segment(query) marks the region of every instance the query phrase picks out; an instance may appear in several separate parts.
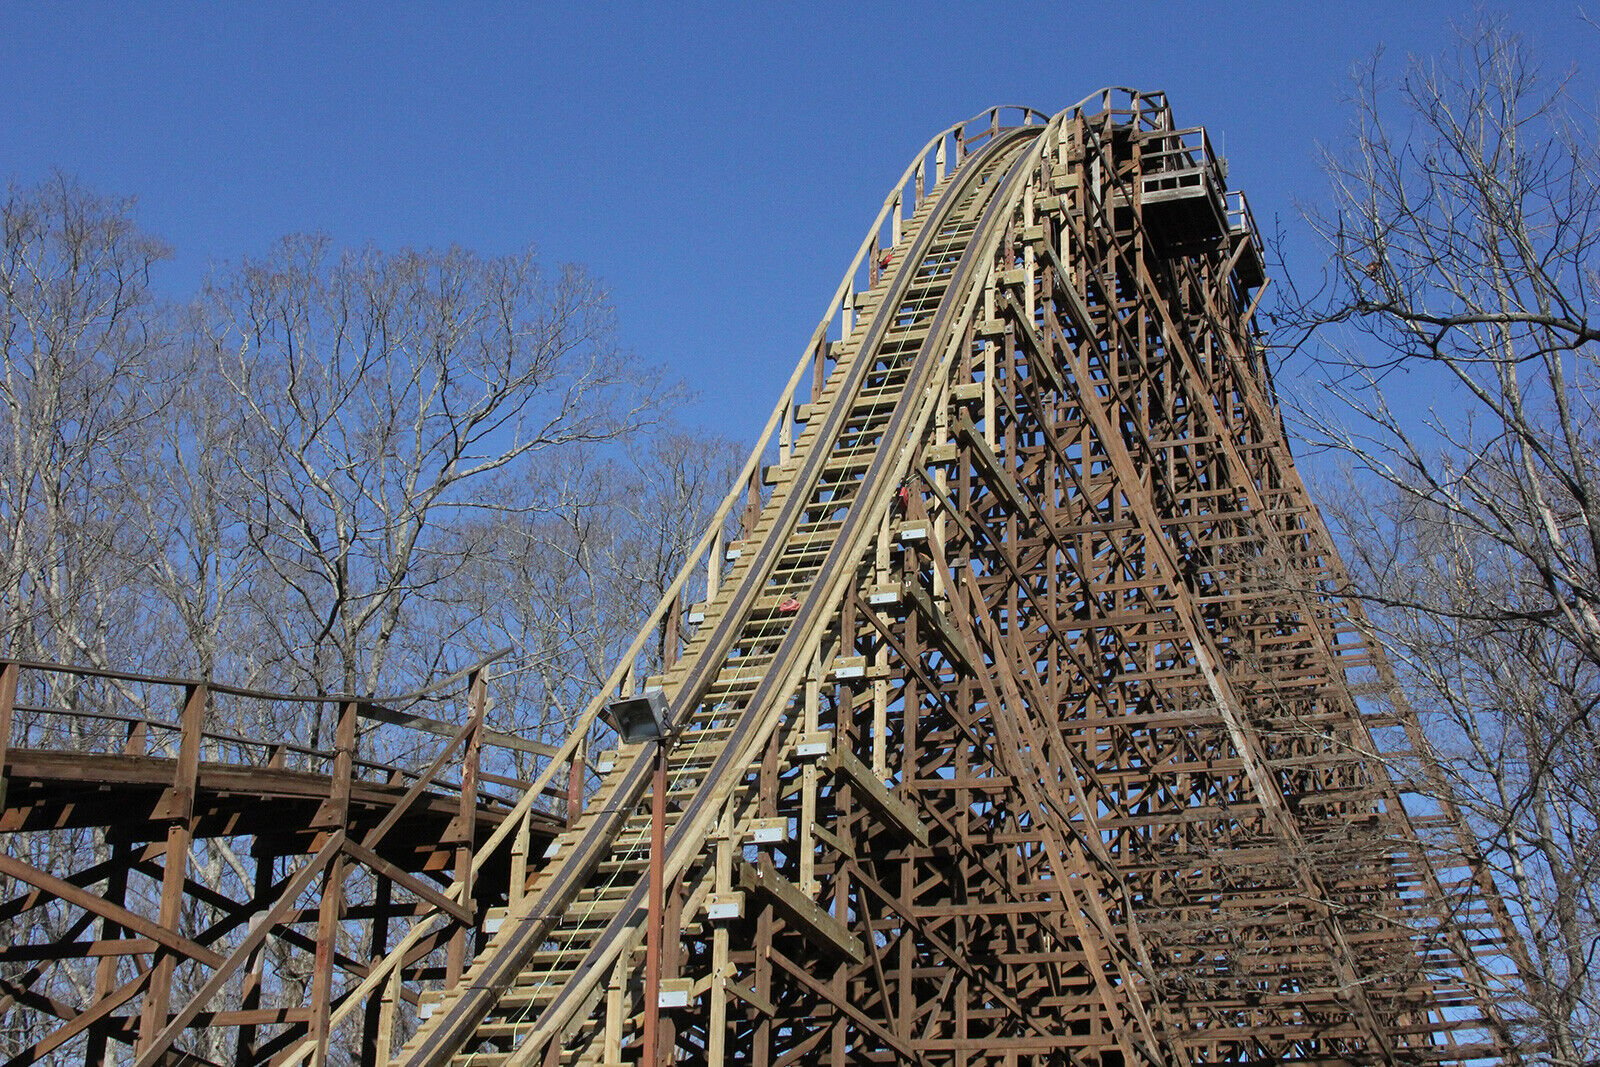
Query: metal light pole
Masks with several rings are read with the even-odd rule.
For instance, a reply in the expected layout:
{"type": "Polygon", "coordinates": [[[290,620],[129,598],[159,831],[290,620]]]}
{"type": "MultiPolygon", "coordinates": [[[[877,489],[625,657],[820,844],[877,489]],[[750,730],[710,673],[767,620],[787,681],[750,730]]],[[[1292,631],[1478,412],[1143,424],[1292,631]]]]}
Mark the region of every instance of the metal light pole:
{"type": "Polygon", "coordinates": [[[655,689],[641,695],[612,702],[606,709],[607,716],[622,741],[651,743],[653,764],[647,902],[646,956],[645,964],[643,1028],[640,1067],[659,1067],[659,1054],[661,957],[665,906],[665,812],[667,788],[667,752],[672,739],[670,709],[663,693],[655,689]]]}
{"type": "Polygon", "coordinates": [[[664,931],[664,894],[665,807],[667,787],[667,753],[668,737],[664,736],[654,741],[654,770],[652,784],[651,819],[644,998],[644,1016],[641,1055],[641,1067],[659,1067],[659,1054],[661,951],[664,931]]]}

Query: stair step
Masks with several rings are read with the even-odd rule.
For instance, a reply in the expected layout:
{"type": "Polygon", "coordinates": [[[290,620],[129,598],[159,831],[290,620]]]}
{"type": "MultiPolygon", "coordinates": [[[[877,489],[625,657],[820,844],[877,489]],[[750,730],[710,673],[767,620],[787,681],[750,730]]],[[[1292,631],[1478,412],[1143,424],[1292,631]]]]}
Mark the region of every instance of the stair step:
{"type": "MultiPolygon", "coordinates": [[[[832,348],[833,365],[780,463],[769,471],[773,484],[742,538],[743,548],[719,575],[719,592],[698,609],[703,617],[687,643],[684,657],[661,674],[670,691],[680,687],[737,596],[755,580],[763,583],[715,675],[669,756],[670,798],[684,800],[703,789],[708,771],[724,753],[751,696],[773,670],[771,648],[796,620],[777,609],[786,599],[805,597],[843,529],[842,515],[859,497],[862,476],[882,450],[884,431],[904,400],[913,359],[925,345],[935,311],[948,294],[955,269],[990,197],[979,192],[947,217],[916,260],[907,259],[911,244],[923,234],[939,197],[925,195],[906,221],[889,270],[878,273],[875,283],[850,298],[855,312],[849,336],[832,348]],[[799,519],[783,543],[767,556],[766,572],[757,576],[755,547],[773,536],[779,520],[799,519]],[[861,346],[869,329],[878,329],[878,347],[864,354],[861,346]],[[813,480],[801,483],[797,474],[808,458],[815,463],[813,480]],[[897,303],[890,304],[891,280],[899,287],[897,303]]],[[[531,1031],[540,1009],[567,983],[599,934],[648,874],[649,800],[641,798],[638,808],[623,815],[589,882],[567,906],[549,941],[562,944],[537,950],[477,1032],[477,1039],[515,1040],[531,1031]]],[[[601,1030],[591,1023],[577,1030],[558,1060],[567,1067],[607,1067],[601,1030]]],[[[593,809],[558,838],[564,847],[534,885],[542,884],[564,855],[569,857],[600,815],[593,809]]],[[[449,1062],[460,1067],[497,1067],[512,1058],[504,1051],[454,1055],[449,1062]]],[[[623,776],[613,772],[590,803],[591,809],[606,808],[623,776]]],[[[642,750],[634,746],[613,756],[613,767],[634,764],[642,750]]],[[[639,1019],[622,1020],[626,1044],[635,1037],[639,1019]]],[[[488,917],[504,921],[510,911],[493,908],[488,917]]],[[[950,189],[955,168],[935,189],[950,189]]],[[[424,1000],[443,1004],[446,992],[424,1000]]]]}

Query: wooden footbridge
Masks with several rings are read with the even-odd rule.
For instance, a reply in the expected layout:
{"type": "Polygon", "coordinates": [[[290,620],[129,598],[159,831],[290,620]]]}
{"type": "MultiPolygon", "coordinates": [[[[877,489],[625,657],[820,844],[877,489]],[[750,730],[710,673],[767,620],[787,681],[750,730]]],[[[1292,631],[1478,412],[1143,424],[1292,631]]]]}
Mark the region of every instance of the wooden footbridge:
{"type": "Polygon", "coordinates": [[[915,158],[875,219],[735,485],[684,570],[564,744],[548,748],[486,730],[481,672],[438,689],[426,715],[413,699],[342,698],[294,707],[337,724],[331,752],[284,742],[285,698],[126,675],[77,675],[11,662],[0,676],[5,778],[0,1044],[10,1062],[518,1065],[898,1063],[982,1067],[1058,1064],[1447,1064],[1521,1062],[1514,1023],[1520,943],[1359,613],[1289,452],[1252,314],[1264,282],[1262,250],[1243,197],[1229,190],[1202,128],[1177,128],[1164,96],[1108,89],[1055,116],[1003,106],[942,132],[915,158]],[[606,708],[628,699],[666,712],[668,735],[599,749],[606,708]],[[250,738],[210,728],[222,700],[261,707],[250,738]]]}

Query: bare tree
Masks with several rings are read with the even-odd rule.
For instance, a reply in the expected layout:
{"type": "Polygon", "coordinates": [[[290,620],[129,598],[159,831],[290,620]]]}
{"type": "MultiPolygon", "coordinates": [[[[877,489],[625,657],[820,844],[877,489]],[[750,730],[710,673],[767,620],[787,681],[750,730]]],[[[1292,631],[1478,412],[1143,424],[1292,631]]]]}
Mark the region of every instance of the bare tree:
{"type": "MultiPolygon", "coordinates": [[[[149,273],[166,251],[132,222],[131,202],[102,199],[61,177],[34,189],[10,190],[0,210],[0,654],[209,678],[279,690],[364,693],[404,691],[509,643],[516,651],[497,665],[498,722],[532,734],[562,731],[561,713],[590,690],[670,581],[736,465],[727,445],[651,429],[674,395],[637,361],[617,352],[606,294],[577,267],[545,272],[530,253],[490,259],[464,252],[333,252],[321,238],[289,238],[269,256],[228,269],[182,314],[154,298],[149,273]]],[[[285,734],[317,746],[322,723],[270,701],[215,710],[209,725],[252,738],[285,734]]],[[[112,845],[89,829],[7,843],[44,868],[77,869],[105,858],[112,845]]],[[[226,896],[248,897],[253,876],[230,840],[211,837],[191,850],[191,872],[226,896]]],[[[27,696],[25,703],[169,716],[171,708],[143,708],[147,694],[111,683],[27,696]]],[[[68,960],[49,980],[70,1004],[90,998],[97,963],[68,960]]],[[[268,949],[284,1001],[298,1003],[294,953],[268,949]]],[[[69,905],[49,905],[41,929],[80,917],[69,905]]],[[[40,931],[16,926],[0,938],[36,937],[40,931]]],[[[128,888],[131,903],[151,889],[142,883],[128,888]]]]}
{"type": "Polygon", "coordinates": [[[1464,30],[1454,54],[1439,62],[1414,60],[1394,86],[1381,80],[1377,61],[1358,79],[1352,135],[1346,151],[1326,157],[1333,186],[1332,208],[1311,217],[1333,256],[1327,287],[1313,298],[1280,306],[1279,319],[1318,329],[1320,358],[1342,410],[1310,415],[1313,430],[1352,460],[1359,500],[1343,517],[1354,578],[1420,707],[1438,755],[1482,842],[1532,950],[1530,1022],[1554,1062],[1575,1064],[1600,1054],[1600,986],[1595,975],[1600,798],[1594,713],[1600,694],[1600,427],[1595,406],[1600,333],[1593,306],[1600,295],[1600,157],[1594,119],[1541,77],[1520,39],[1490,20],[1464,30]]]}
{"type": "Polygon", "coordinates": [[[662,398],[655,382],[612,344],[612,315],[600,288],[576,267],[547,276],[530,253],[488,260],[464,251],[332,254],[320,238],[289,239],[268,259],[248,262],[205,294],[198,345],[211,355],[211,373],[197,377],[198,388],[219,390],[223,405],[241,412],[239,444],[223,474],[240,485],[232,516],[255,563],[271,577],[252,592],[274,599],[255,614],[277,626],[272,643],[288,661],[262,667],[294,681],[342,691],[372,691],[383,675],[410,608],[448,586],[473,551],[456,528],[474,513],[525,514],[540,507],[539,487],[527,484],[527,461],[537,454],[615,439],[644,423],[662,398]]]}
{"type": "MultiPolygon", "coordinates": [[[[160,379],[170,337],[166,312],[152,294],[149,271],[167,254],[161,243],[137,229],[130,201],[101,198],[59,174],[33,188],[11,187],[0,204],[0,655],[110,666],[124,659],[148,629],[138,596],[127,596],[137,572],[122,537],[131,513],[122,455],[160,416],[146,400],[160,379]]],[[[85,831],[68,831],[45,838],[20,838],[7,846],[43,869],[70,868],[83,857],[105,858],[106,843],[85,831]]],[[[115,699],[102,687],[82,679],[52,679],[24,690],[22,704],[98,707],[115,699]]],[[[22,919],[8,919],[0,938],[8,943],[61,932],[68,909],[52,904],[22,919]]],[[[105,727],[76,718],[48,735],[52,745],[82,743],[105,727]]],[[[68,965],[59,978],[80,999],[92,985],[93,969],[68,965]]],[[[11,744],[37,742],[40,722],[27,712],[14,719],[11,744]]],[[[6,1014],[18,1022],[15,1005],[7,1004],[6,1014]]]]}
{"type": "Polygon", "coordinates": [[[547,731],[557,739],[595,693],[679,571],[744,457],[735,443],[667,429],[609,456],[544,467],[545,506],[537,516],[502,517],[470,533],[476,544],[470,578],[462,582],[461,618],[476,620],[472,638],[484,649],[512,645],[504,708],[521,709],[519,718],[502,720],[502,727],[528,732],[547,731]],[[530,708],[542,709],[548,718],[541,722],[527,716],[530,708]]]}
{"type": "Polygon", "coordinates": [[[123,444],[153,415],[142,397],[164,343],[162,315],[148,288],[150,268],[167,254],[161,244],[138,230],[131,219],[131,202],[103,200],[60,175],[33,189],[12,188],[0,208],[0,500],[0,648],[9,653],[105,664],[112,633],[127,624],[131,606],[113,596],[122,586],[115,547],[123,506],[115,460],[123,444]]]}

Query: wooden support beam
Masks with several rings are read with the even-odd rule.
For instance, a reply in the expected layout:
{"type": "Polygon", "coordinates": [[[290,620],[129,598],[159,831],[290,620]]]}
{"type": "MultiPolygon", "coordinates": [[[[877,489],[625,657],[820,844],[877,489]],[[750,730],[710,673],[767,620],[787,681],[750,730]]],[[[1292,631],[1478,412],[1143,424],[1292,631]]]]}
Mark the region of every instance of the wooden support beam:
{"type": "Polygon", "coordinates": [[[930,834],[927,825],[918,817],[913,808],[888,788],[873,770],[846,748],[837,747],[829,751],[825,761],[828,768],[848,781],[857,789],[859,798],[889,825],[924,847],[930,844],[930,834]]]}
{"type": "Polygon", "coordinates": [[[1064,304],[1081,339],[1094,338],[1097,333],[1093,316],[1082,296],[1070,283],[1072,275],[1067,272],[1053,247],[1047,241],[1043,246],[1055,280],[1054,293],[1064,304]]]}
{"type": "Polygon", "coordinates": [[[1031,514],[1033,510],[1031,503],[1021,490],[1010,472],[995,454],[982,433],[977,428],[966,410],[962,408],[957,417],[957,434],[987,483],[991,485],[1012,510],[1022,514],[1031,514]]]}
{"type": "Polygon", "coordinates": [[[0,950],[0,963],[51,960],[109,957],[146,954],[157,950],[158,944],[151,938],[112,938],[89,941],[72,941],[14,945],[0,950]]]}
{"type": "Polygon", "coordinates": [[[253,923],[251,929],[226,958],[214,956],[212,975],[183,1008],[169,1019],[163,1019],[159,1032],[146,1035],[147,1039],[141,1047],[134,1067],[157,1067],[178,1037],[232,979],[277,924],[281,923],[298,904],[298,899],[337,857],[346,842],[342,831],[336,831],[322,848],[288,880],[277,902],[253,923]]]}
{"type": "Polygon", "coordinates": [[[58,1048],[70,1041],[109,1016],[144,988],[151,975],[150,969],[143,969],[133,978],[115,989],[97,998],[94,1004],[67,1020],[65,1024],[7,1061],[7,1067],[18,1067],[42,1061],[58,1048]]]}
{"type": "Polygon", "coordinates": [[[394,884],[404,888],[441,911],[445,912],[462,924],[470,926],[474,920],[474,910],[457,902],[436,886],[386,860],[363,845],[346,840],[344,844],[345,851],[353,858],[364,864],[394,884]]]}
{"type": "MultiPolygon", "coordinates": [[[[158,922],[165,930],[175,930],[180,920],[193,836],[194,807],[198,783],[201,745],[209,703],[209,688],[202,684],[188,686],[180,721],[179,754],[175,762],[173,783],[156,809],[156,818],[168,820],[158,922]]],[[[158,953],[142,1006],[139,1050],[146,1049],[166,1017],[171,996],[176,960],[158,953]]]]}
{"type": "Polygon", "coordinates": [[[933,629],[938,636],[940,649],[961,664],[968,674],[976,674],[982,665],[972,663],[964,642],[947,615],[933,600],[932,595],[917,582],[909,582],[905,589],[906,598],[916,611],[919,618],[933,629]]]}
{"type": "Polygon", "coordinates": [[[1056,396],[1065,397],[1069,395],[1067,383],[1056,363],[1053,351],[1039,335],[1025,310],[1010,291],[1004,291],[1001,298],[1003,305],[1011,311],[1014,328],[1025,343],[1025,347],[1030,357],[1030,366],[1047,381],[1056,396]]]}
{"type": "Polygon", "coordinates": [[[163,948],[212,967],[222,963],[221,955],[176,933],[170,928],[108,901],[66,881],[49,874],[4,853],[0,853],[0,874],[28,883],[77,907],[109,919],[118,925],[159,943],[163,948]]]}
{"type": "Polygon", "coordinates": [[[744,889],[764,893],[785,920],[817,947],[834,955],[859,963],[866,959],[865,951],[860,942],[840,920],[831,915],[791,882],[776,871],[769,856],[761,855],[755,866],[742,858],[736,862],[739,883],[744,889]]]}
{"type": "Polygon", "coordinates": [[[914,1050],[882,1024],[851,1003],[848,998],[841,998],[813,974],[810,969],[799,965],[781,953],[774,952],[771,957],[795,980],[832,1004],[860,1026],[893,1050],[902,1061],[910,1063],[920,1062],[914,1050]]]}
{"type": "Polygon", "coordinates": [[[0,664],[0,810],[4,809],[7,799],[7,768],[18,682],[19,668],[16,662],[4,659],[0,664]]]}

